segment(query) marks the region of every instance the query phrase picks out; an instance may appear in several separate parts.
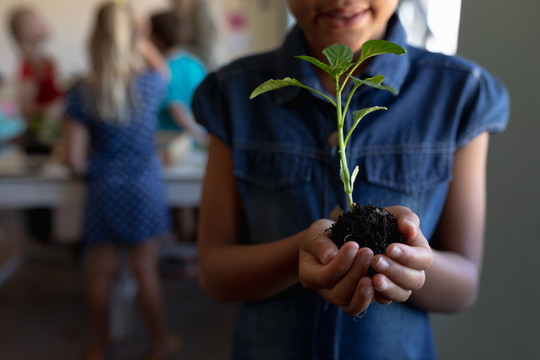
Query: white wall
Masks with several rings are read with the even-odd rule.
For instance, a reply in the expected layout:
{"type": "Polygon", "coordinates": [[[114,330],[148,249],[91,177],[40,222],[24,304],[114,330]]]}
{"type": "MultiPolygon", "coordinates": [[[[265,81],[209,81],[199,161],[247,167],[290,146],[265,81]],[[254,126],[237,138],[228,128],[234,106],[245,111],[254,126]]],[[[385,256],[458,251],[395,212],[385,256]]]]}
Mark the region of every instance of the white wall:
{"type": "Polygon", "coordinates": [[[538,35],[540,31],[538,17],[540,2],[528,0],[475,0],[462,2],[462,14],[458,50],[459,54],[478,62],[502,79],[509,89],[511,96],[511,116],[508,130],[503,134],[492,137],[488,165],[488,215],[486,239],[486,248],[480,298],[473,309],[457,316],[435,316],[434,321],[441,360],[468,359],[540,359],[540,270],[539,266],[540,240],[540,163],[539,156],[540,134],[539,86],[540,82],[538,35]]]}
{"type": "MultiPolygon", "coordinates": [[[[47,45],[47,49],[55,58],[61,74],[64,78],[86,70],[86,49],[87,37],[90,29],[95,9],[103,0],[2,0],[0,4],[0,73],[6,76],[12,75],[15,71],[17,55],[15,47],[8,31],[8,17],[12,8],[17,5],[22,4],[31,5],[38,9],[48,24],[52,32],[50,40],[47,45]]],[[[136,11],[143,13],[149,13],[165,7],[169,4],[169,0],[131,0],[136,11]]]]}

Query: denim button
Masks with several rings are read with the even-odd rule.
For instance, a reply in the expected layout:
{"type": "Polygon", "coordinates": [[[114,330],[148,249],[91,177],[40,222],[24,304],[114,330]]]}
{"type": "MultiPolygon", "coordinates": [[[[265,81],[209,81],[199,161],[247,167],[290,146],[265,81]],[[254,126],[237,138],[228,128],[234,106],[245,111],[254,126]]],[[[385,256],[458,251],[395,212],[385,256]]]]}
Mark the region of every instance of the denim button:
{"type": "Polygon", "coordinates": [[[329,145],[334,146],[338,146],[339,142],[339,136],[337,131],[334,132],[329,135],[328,140],[329,145]]]}

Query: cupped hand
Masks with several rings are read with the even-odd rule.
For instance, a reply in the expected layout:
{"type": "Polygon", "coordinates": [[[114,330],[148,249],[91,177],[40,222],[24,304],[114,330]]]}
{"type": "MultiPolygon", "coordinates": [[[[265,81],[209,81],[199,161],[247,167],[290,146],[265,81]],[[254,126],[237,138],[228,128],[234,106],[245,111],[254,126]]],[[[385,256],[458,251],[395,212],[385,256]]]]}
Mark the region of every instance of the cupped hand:
{"type": "Polygon", "coordinates": [[[389,245],[386,250],[386,255],[376,255],[371,260],[371,265],[377,273],[373,278],[373,284],[375,291],[377,301],[383,304],[387,304],[393,301],[402,302],[407,301],[413,291],[418,290],[423,287],[425,280],[425,271],[432,265],[433,259],[433,255],[430,247],[426,239],[423,235],[419,227],[420,223],[418,216],[408,208],[400,206],[394,206],[386,209],[393,214],[397,221],[399,230],[405,237],[405,243],[394,243],[389,245]]]}
{"type": "Polygon", "coordinates": [[[314,290],[328,301],[341,307],[349,315],[357,315],[364,311],[374,300],[375,293],[372,279],[365,276],[373,257],[373,252],[367,248],[360,249],[356,242],[347,242],[339,250],[329,237],[328,229],[332,226],[332,221],[323,219],[314,222],[306,232],[301,244],[299,254],[299,275],[300,281],[304,287],[314,290]]]}

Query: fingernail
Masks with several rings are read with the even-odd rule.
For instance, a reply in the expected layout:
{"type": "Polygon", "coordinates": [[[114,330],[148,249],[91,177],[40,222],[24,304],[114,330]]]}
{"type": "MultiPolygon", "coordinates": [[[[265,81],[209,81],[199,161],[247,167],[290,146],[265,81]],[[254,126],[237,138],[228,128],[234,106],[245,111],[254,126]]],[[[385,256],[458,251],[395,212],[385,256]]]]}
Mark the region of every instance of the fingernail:
{"type": "Polygon", "coordinates": [[[389,255],[393,258],[399,258],[402,254],[403,253],[402,249],[398,246],[394,246],[391,251],[389,255]]]}
{"type": "Polygon", "coordinates": [[[369,265],[373,256],[369,253],[362,253],[360,256],[360,261],[365,264],[368,265],[369,265]]]}
{"type": "Polygon", "coordinates": [[[370,286],[365,286],[361,288],[361,290],[362,294],[368,296],[372,294],[373,292],[373,288],[370,286]]]}
{"type": "Polygon", "coordinates": [[[405,223],[415,229],[416,229],[418,225],[415,223],[417,222],[415,222],[410,219],[405,219],[405,223]]]}
{"type": "Polygon", "coordinates": [[[386,270],[389,266],[388,261],[387,263],[386,259],[381,256],[381,257],[378,258],[376,265],[377,270],[382,271],[386,270]]]}
{"type": "Polygon", "coordinates": [[[378,288],[379,291],[383,291],[387,289],[388,287],[388,282],[384,277],[382,280],[381,278],[381,283],[379,287],[378,288]]]}

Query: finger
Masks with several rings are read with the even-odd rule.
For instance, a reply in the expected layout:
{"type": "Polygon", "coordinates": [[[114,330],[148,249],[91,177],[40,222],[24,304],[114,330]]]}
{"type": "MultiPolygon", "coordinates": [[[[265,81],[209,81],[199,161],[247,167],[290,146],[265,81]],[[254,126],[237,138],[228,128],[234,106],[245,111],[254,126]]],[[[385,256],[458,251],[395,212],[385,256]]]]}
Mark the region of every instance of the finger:
{"type": "Polygon", "coordinates": [[[397,285],[388,278],[384,274],[378,273],[373,278],[373,282],[374,290],[378,292],[387,299],[392,301],[401,302],[407,301],[413,291],[411,290],[405,289],[397,285]]]}
{"type": "Polygon", "coordinates": [[[411,290],[418,290],[425,284],[425,273],[423,270],[419,270],[408,267],[396,262],[384,255],[377,255],[372,261],[371,265],[377,272],[382,274],[398,286],[404,289],[411,290]]]}
{"type": "Polygon", "coordinates": [[[322,219],[313,223],[308,230],[305,236],[306,240],[302,244],[303,248],[317,258],[321,263],[326,264],[338,253],[338,248],[328,236],[328,230],[333,223],[332,220],[322,219]]]}
{"type": "Polygon", "coordinates": [[[413,211],[406,207],[400,206],[392,206],[387,208],[388,211],[393,214],[398,224],[398,228],[403,235],[407,238],[412,238],[416,236],[418,232],[420,224],[420,219],[413,211]]]}
{"type": "Polygon", "coordinates": [[[433,255],[431,247],[421,232],[419,230],[419,234],[414,238],[407,240],[405,244],[395,243],[389,245],[386,250],[386,255],[393,260],[405,266],[419,270],[426,270],[433,264],[433,255]]]}
{"type": "Polygon", "coordinates": [[[305,287],[317,289],[322,288],[330,288],[346,274],[352,266],[358,250],[358,244],[353,242],[349,242],[342,247],[331,261],[327,264],[322,264],[319,259],[307,253],[300,257],[300,261],[303,262],[299,268],[299,273],[302,283],[305,287]]]}
{"type": "Polygon", "coordinates": [[[349,304],[357,288],[357,286],[361,278],[364,277],[370,265],[373,254],[372,250],[368,248],[362,248],[357,252],[356,257],[350,269],[331,289],[327,289],[320,291],[321,296],[330,302],[339,306],[344,306],[349,304]]]}
{"type": "Polygon", "coordinates": [[[388,305],[392,303],[393,301],[385,296],[381,293],[379,292],[375,292],[375,300],[379,303],[383,305],[388,305]]]}
{"type": "Polygon", "coordinates": [[[348,305],[342,307],[343,311],[349,315],[356,316],[360,314],[365,311],[374,300],[375,293],[372,281],[369,277],[363,277],[358,283],[356,287],[355,291],[348,305]]]}

